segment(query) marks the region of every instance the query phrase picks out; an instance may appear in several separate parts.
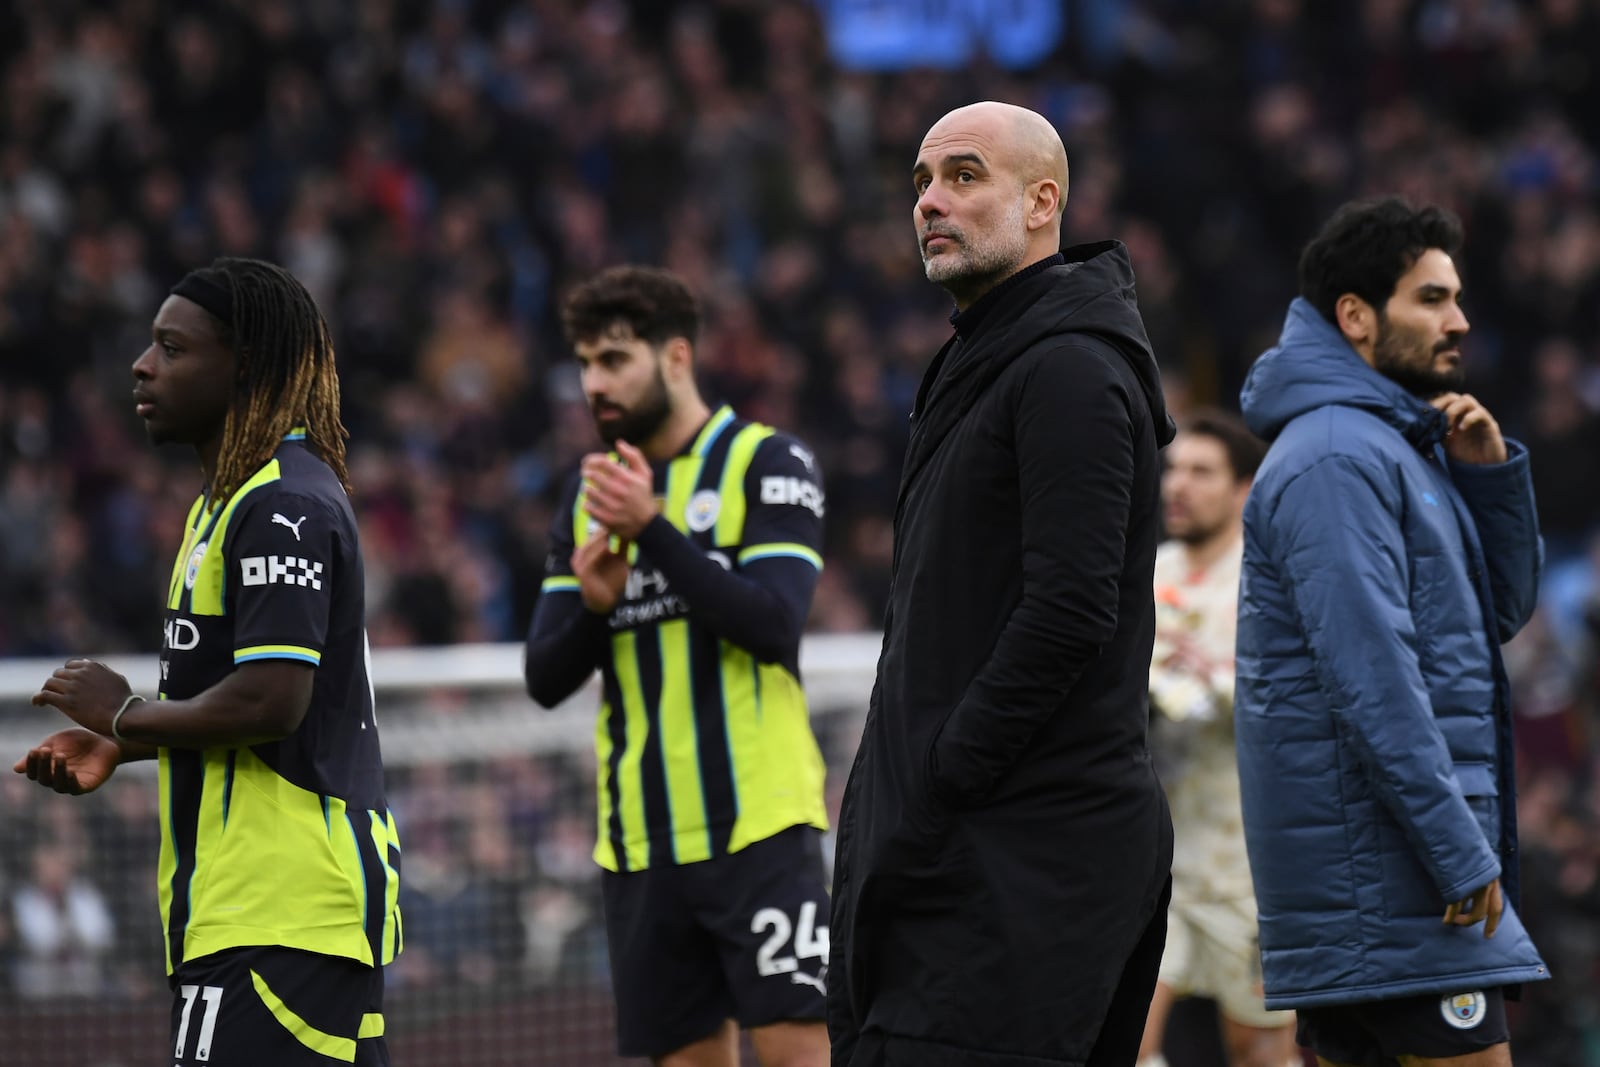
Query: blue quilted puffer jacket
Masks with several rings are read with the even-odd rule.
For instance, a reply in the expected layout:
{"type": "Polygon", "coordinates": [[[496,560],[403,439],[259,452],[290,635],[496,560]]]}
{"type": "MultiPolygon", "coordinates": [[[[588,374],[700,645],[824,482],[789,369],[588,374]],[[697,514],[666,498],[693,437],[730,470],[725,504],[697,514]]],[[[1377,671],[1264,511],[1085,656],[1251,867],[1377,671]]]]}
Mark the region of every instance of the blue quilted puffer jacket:
{"type": "Polygon", "coordinates": [[[1525,449],[1512,441],[1504,465],[1455,464],[1444,455],[1444,416],[1368,366],[1311,304],[1293,302],[1279,343],[1256,362],[1240,396],[1247,423],[1272,444],[1248,500],[1238,625],[1236,731],[1246,836],[1258,904],[1267,1006],[1288,1008],[1473,990],[1546,978],[1547,970],[1516,913],[1516,831],[1509,692],[1498,646],[1518,632],[1534,608],[1542,556],[1525,449]],[[1441,924],[1445,906],[1500,876],[1508,901],[1498,933],[1441,924]]]}

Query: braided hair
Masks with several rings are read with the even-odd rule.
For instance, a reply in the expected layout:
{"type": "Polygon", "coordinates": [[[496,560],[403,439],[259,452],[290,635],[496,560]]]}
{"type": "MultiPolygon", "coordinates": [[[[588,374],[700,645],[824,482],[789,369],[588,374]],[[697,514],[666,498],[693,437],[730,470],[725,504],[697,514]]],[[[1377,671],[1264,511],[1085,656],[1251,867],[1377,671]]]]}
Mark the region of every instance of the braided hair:
{"type": "Polygon", "coordinates": [[[260,260],[223,257],[189,276],[206,288],[215,287],[228,295],[226,318],[208,306],[222,344],[234,352],[238,373],[233,402],[228,412],[210,496],[214,502],[224,502],[272,456],[281,441],[293,428],[304,427],[306,445],[333,470],[348,494],[350,486],[345,460],[347,431],[340,420],[340,388],[331,333],[313,298],[299,281],[283,268],[260,260]]]}

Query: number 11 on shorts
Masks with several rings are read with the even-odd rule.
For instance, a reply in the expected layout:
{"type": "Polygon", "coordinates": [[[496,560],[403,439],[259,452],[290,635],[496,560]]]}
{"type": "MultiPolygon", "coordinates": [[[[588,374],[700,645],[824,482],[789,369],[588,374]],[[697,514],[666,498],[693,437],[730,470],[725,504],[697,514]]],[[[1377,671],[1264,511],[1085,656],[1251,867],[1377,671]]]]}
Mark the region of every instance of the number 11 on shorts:
{"type": "Polygon", "coordinates": [[[193,1007],[197,996],[204,1002],[204,1012],[196,1044],[195,1059],[201,1062],[208,1061],[223,989],[219,986],[200,986],[187,984],[180,987],[183,1005],[176,1041],[175,1056],[180,1060],[184,1058],[193,1007]]]}

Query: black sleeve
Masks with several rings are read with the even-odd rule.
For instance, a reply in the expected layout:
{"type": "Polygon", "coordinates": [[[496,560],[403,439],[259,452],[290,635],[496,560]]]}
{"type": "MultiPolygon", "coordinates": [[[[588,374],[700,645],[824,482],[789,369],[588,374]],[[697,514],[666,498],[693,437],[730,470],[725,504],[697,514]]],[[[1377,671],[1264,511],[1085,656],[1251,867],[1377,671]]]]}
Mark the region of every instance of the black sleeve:
{"type": "Polygon", "coordinates": [[[726,565],[705,553],[663,517],[657,516],[638,537],[639,548],[667,579],[675,593],[688,602],[695,621],[764,662],[785,662],[794,660],[821,567],[823,491],[816,465],[809,451],[784,435],[774,435],[760,445],[745,478],[747,515],[738,556],[726,565]]]}
{"type": "Polygon", "coordinates": [[[324,501],[271,484],[254,490],[238,507],[226,535],[235,645],[233,656],[235,664],[265,659],[290,659],[319,666],[329,629],[338,556],[340,523],[324,501]]]}
{"type": "Polygon", "coordinates": [[[550,538],[544,577],[525,643],[524,674],[528,694],[546,709],[558,705],[580,687],[596,669],[606,651],[609,632],[607,617],[585,609],[570,562],[574,548],[573,516],[579,482],[575,476],[562,508],[557,511],[550,538]]]}
{"type": "Polygon", "coordinates": [[[1036,360],[1017,390],[1014,437],[1021,501],[1022,592],[991,653],[948,718],[933,748],[932,771],[936,790],[958,806],[978,800],[1004,778],[1090,662],[1115,634],[1136,457],[1133,405],[1140,403],[1098,350],[1056,351],[1036,360]]]}

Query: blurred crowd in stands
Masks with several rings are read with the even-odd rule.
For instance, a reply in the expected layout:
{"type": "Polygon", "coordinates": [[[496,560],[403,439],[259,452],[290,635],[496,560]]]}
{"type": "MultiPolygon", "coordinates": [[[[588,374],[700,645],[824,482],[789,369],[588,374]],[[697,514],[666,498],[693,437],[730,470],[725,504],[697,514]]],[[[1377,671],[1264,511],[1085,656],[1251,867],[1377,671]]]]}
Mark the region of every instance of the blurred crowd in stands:
{"type": "MultiPolygon", "coordinates": [[[[1471,388],[1531,451],[1549,557],[1542,614],[1511,650],[1523,747],[1530,924],[1553,961],[1561,989],[1529,1004],[1562,1040],[1600,1033],[1600,845],[1592,776],[1600,680],[1600,8],[1593,0],[1063,0],[1057,46],[1024,70],[982,58],[955,69],[858,70],[833,58],[827,22],[866,9],[851,0],[208,0],[15,0],[0,7],[0,656],[155,649],[159,592],[199,475],[190,454],[149,450],[130,407],[128,371],[166,289],[186,270],[224,254],[268,257],[292,269],[317,297],[336,334],[367,567],[371,640],[387,646],[521,638],[536,594],[553,504],[594,433],[554,312],[564,287],[606,264],[632,259],[681,271],[705,301],[698,360],[708,392],[815,445],[829,489],[827,566],[811,620],[817,630],[873,630],[887,589],[892,504],[910,404],[923,365],[948,335],[948,301],[922,277],[912,233],[909,169],[924,129],[949,106],[989,97],[1030,105],[1058,125],[1072,160],[1068,240],[1125,240],[1173,408],[1235,403],[1248,364],[1277,335],[1301,243],[1340,201],[1388,191],[1449,206],[1463,216],[1471,388]]],[[[11,944],[34,912],[16,886],[52,885],[86,944],[109,935],[122,903],[77,892],[82,863],[9,851],[11,944]]],[[[408,828],[408,878],[424,893],[430,835],[408,828]]],[[[439,839],[503,867],[505,839],[439,839]]],[[[541,831],[588,837],[556,820],[541,831]]]]}

